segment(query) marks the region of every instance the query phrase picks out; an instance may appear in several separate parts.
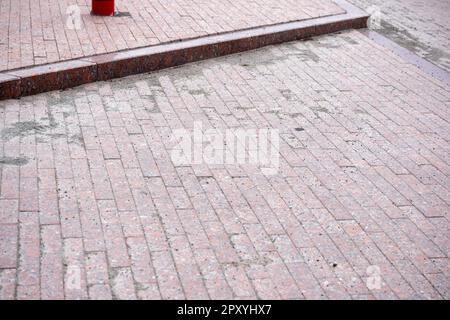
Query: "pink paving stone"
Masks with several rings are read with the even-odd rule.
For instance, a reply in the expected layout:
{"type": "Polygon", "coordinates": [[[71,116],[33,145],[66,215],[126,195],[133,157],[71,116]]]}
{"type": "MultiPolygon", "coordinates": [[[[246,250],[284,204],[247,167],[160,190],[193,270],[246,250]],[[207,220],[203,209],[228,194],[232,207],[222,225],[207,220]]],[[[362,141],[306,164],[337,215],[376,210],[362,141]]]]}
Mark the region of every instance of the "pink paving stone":
{"type": "Polygon", "coordinates": [[[20,213],[19,240],[19,256],[20,256],[18,268],[18,275],[17,277],[19,285],[28,286],[26,287],[39,285],[40,277],[40,249],[39,219],[36,213],[27,213],[24,212],[20,213]]]}
{"type": "Polygon", "coordinates": [[[6,200],[0,200],[0,224],[13,224],[18,222],[18,201],[16,200],[10,200],[4,199],[6,200]]]}
{"type": "Polygon", "coordinates": [[[56,225],[48,225],[42,227],[41,231],[42,245],[40,271],[41,298],[47,300],[64,299],[64,293],[63,248],[60,228],[56,225]]]}
{"type": "Polygon", "coordinates": [[[14,299],[16,287],[15,283],[16,275],[16,270],[14,269],[2,269],[4,270],[0,270],[0,299],[3,300],[10,300],[14,299]]]}

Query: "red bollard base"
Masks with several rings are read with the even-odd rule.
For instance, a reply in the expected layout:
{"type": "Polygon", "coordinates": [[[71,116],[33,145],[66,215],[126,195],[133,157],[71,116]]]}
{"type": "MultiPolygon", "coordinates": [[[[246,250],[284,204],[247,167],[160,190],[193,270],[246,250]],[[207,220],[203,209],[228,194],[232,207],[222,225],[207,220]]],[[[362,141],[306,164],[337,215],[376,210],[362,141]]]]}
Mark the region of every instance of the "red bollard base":
{"type": "Polygon", "coordinates": [[[114,14],[115,0],[92,0],[92,9],[91,13],[95,15],[108,16],[114,16],[114,14]]]}

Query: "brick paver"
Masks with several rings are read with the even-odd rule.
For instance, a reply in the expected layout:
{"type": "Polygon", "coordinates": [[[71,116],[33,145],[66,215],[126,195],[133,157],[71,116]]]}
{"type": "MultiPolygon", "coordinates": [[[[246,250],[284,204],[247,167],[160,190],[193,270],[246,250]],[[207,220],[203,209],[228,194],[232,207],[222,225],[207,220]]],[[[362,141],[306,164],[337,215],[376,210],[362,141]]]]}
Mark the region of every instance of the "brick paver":
{"type": "Polygon", "coordinates": [[[402,60],[356,31],[277,46],[155,73],[83,86],[75,89],[0,102],[0,298],[160,299],[211,298],[338,299],[401,298],[450,299],[449,269],[450,157],[450,88],[402,60]],[[259,128],[279,129],[280,143],[280,168],[275,175],[264,175],[257,165],[200,163],[180,165],[171,159],[174,149],[172,134],[180,128],[193,129],[195,122],[200,120],[204,129],[259,128]]]}
{"type": "Polygon", "coordinates": [[[116,17],[90,16],[91,0],[45,0],[41,1],[25,0],[0,0],[0,71],[43,64],[146,46],[226,32],[344,13],[342,9],[330,0],[214,0],[116,0],[116,9],[123,14],[116,17]]]}
{"type": "Polygon", "coordinates": [[[449,71],[450,71],[450,19],[448,19],[450,11],[450,0],[445,0],[350,0],[348,1],[372,13],[378,13],[381,20],[381,24],[377,25],[376,31],[395,41],[424,58],[449,71]]]}

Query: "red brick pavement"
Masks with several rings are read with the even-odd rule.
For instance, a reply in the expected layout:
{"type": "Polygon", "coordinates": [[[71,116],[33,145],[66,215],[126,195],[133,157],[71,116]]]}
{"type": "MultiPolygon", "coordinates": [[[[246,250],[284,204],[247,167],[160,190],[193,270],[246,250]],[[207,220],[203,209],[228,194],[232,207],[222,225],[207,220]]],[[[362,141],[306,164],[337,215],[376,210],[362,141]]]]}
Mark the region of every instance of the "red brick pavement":
{"type": "Polygon", "coordinates": [[[154,45],[168,42],[226,32],[344,13],[342,9],[330,0],[257,0],[253,1],[239,0],[116,0],[118,11],[131,14],[117,17],[90,16],[91,0],[44,0],[40,1],[24,0],[0,0],[0,71],[61,61],[134,48],[154,45]]]}
{"type": "Polygon", "coordinates": [[[61,92],[53,92],[16,100],[0,101],[0,298],[133,299],[229,299],[233,298],[314,299],[397,299],[402,298],[449,299],[450,127],[450,88],[355,31],[305,41],[291,43],[159,72],[108,82],[100,82],[61,92]],[[170,160],[173,150],[172,132],[180,128],[192,129],[195,121],[221,132],[233,128],[268,128],[280,130],[280,167],[277,175],[263,175],[257,166],[225,164],[179,165],[170,160]]]}

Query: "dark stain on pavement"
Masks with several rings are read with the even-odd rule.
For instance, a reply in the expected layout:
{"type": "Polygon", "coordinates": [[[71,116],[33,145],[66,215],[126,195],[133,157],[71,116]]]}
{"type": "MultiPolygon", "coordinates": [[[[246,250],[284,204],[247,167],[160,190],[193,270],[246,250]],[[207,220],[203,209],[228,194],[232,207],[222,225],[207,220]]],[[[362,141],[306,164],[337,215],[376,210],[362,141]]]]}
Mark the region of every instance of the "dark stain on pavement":
{"type": "Polygon", "coordinates": [[[52,133],[48,131],[58,126],[57,125],[54,119],[50,115],[50,125],[42,125],[35,121],[29,121],[19,122],[12,124],[12,126],[5,128],[0,131],[0,139],[4,141],[8,141],[15,138],[28,136],[31,135],[36,135],[36,142],[47,142],[46,138],[53,139],[59,139],[67,137],[68,143],[72,143],[84,146],[84,138],[80,135],[75,135],[67,136],[66,134],[58,133],[52,133]]]}
{"type": "Polygon", "coordinates": [[[0,157],[0,165],[9,165],[18,166],[22,166],[28,163],[29,162],[27,158],[23,157],[0,157]]]}

